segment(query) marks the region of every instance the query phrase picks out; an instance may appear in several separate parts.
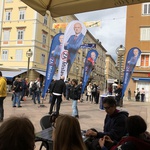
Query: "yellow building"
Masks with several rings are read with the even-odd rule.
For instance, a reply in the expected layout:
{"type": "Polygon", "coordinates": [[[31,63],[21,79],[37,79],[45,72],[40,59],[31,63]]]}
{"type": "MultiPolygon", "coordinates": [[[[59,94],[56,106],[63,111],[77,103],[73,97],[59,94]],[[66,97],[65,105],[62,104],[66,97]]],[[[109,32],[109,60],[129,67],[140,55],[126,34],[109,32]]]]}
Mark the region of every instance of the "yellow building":
{"type": "MultiPolygon", "coordinates": [[[[0,3],[0,36],[2,33],[2,27],[3,15],[4,1],[5,0],[1,0],[0,3]]],[[[1,40],[1,35],[0,37],[0,42],[1,40]]]]}
{"type": "Polygon", "coordinates": [[[134,97],[134,90],[138,88],[139,88],[140,91],[143,87],[145,90],[145,101],[150,101],[150,3],[144,3],[140,4],[128,6],[127,7],[127,13],[126,32],[126,52],[125,59],[126,61],[127,54],[130,49],[134,47],[138,47],[141,51],[142,52],[140,57],[137,63],[133,73],[126,91],[126,95],[124,96],[127,96],[127,92],[130,87],[131,91],[131,95],[133,99],[134,97]]]}
{"type": "MultiPolygon", "coordinates": [[[[52,27],[53,23],[68,23],[73,20],[78,19],[74,15],[61,17],[52,19],[48,11],[44,17],[29,7],[19,0],[2,0],[0,3],[0,20],[1,18],[0,31],[1,36],[0,45],[0,53],[1,51],[0,64],[4,67],[18,68],[21,70],[16,72],[13,71],[8,73],[4,72],[4,74],[8,80],[13,80],[18,74],[22,77],[27,77],[29,74],[29,80],[33,80],[40,76],[42,82],[44,79],[46,68],[50,47],[52,39],[56,34],[60,32],[64,32],[65,28],[61,29],[53,29],[52,27]],[[27,54],[28,49],[33,53],[30,59],[28,59],[27,54]],[[27,71],[29,66],[29,72],[27,71]]],[[[88,32],[87,32],[84,43],[95,43],[98,51],[100,55],[97,61],[95,72],[96,76],[93,78],[99,82],[97,83],[103,86],[105,63],[105,55],[106,51],[100,43],[98,43],[96,39],[88,32]]],[[[71,80],[73,78],[81,79],[84,65],[83,62],[86,56],[86,54],[83,55],[84,50],[80,49],[77,55],[76,60],[74,63],[68,76],[71,80]]]]}
{"type": "Polygon", "coordinates": [[[114,79],[114,80],[118,79],[119,73],[118,68],[116,66],[116,62],[115,61],[110,54],[106,54],[106,66],[105,73],[106,79],[114,79]]]}

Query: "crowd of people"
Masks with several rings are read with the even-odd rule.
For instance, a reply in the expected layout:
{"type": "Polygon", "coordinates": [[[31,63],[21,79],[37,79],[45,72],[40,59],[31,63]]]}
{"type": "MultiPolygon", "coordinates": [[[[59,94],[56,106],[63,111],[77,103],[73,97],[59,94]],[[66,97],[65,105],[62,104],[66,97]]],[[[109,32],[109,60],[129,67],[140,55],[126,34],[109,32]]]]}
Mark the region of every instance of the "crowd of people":
{"type": "MultiPolygon", "coordinates": [[[[84,101],[83,97],[82,88],[82,83],[81,81],[78,85],[78,80],[74,79],[65,83],[64,79],[63,75],[59,80],[54,81],[54,80],[51,82],[49,91],[50,93],[50,107],[49,114],[52,114],[53,110],[53,108],[56,102],[56,114],[59,115],[59,111],[62,100],[62,94],[64,97],[64,99],[68,100],[72,100],[72,116],[79,118],[78,103],[78,102],[82,102],[84,101]]],[[[86,96],[87,97],[85,101],[88,101],[88,97],[89,97],[89,101],[92,103],[98,104],[99,100],[99,95],[100,91],[99,87],[95,84],[91,85],[93,84],[89,83],[85,90],[86,96]]]]}
{"type": "MultiPolygon", "coordinates": [[[[84,136],[88,137],[86,141],[83,141],[83,135],[81,131],[80,123],[79,123],[78,119],[70,115],[59,114],[55,120],[52,125],[53,132],[52,133],[53,146],[53,150],[142,150],[140,149],[149,150],[150,148],[150,134],[147,130],[147,125],[145,121],[141,116],[137,115],[129,116],[129,112],[116,109],[116,100],[110,96],[105,98],[103,102],[104,108],[106,112],[106,116],[104,122],[104,131],[98,131],[93,128],[89,129],[85,132],[84,136]]],[[[34,126],[32,122],[29,118],[25,116],[21,116],[17,117],[15,116],[11,116],[3,122],[0,128],[0,150],[11,150],[9,149],[18,150],[34,150],[35,146],[35,130],[34,126]]]]}
{"type": "MultiPolygon", "coordinates": [[[[53,81],[50,86],[49,90],[51,99],[50,106],[49,114],[51,115],[53,111],[54,104],[56,104],[56,113],[55,111],[57,117],[53,125],[53,149],[56,150],[120,150],[142,150],[140,149],[149,150],[150,148],[150,134],[147,130],[147,125],[145,121],[142,117],[137,115],[129,116],[129,113],[126,111],[117,109],[118,103],[117,96],[121,95],[121,88],[119,84],[114,93],[118,93],[115,97],[109,96],[105,98],[102,103],[103,107],[106,112],[103,131],[98,131],[92,127],[85,132],[85,136],[89,138],[84,142],[82,138],[80,124],[78,120],[79,116],[78,105],[78,101],[82,100],[82,95],[81,91],[82,87],[82,82],[78,83],[77,79],[73,79],[69,82],[65,83],[63,75],[59,80],[53,81]],[[59,113],[60,107],[62,100],[62,94],[66,100],[72,100],[72,115],[64,115],[59,113]]],[[[18,117],[14,116],[7,119],[3,122],[4,115],[3,101],[7,95],[6,88],[6,80],[2,77],[2,73],[0,71],[0,121],[4,123],[2,123],[0,127],[0,150],[7,150],[11,149],[16,150],[22,149],[23,150],[33,150],[35,146],[35,131],[34,126],[30,120],[27,117],[23,116],[18,117]]],[[[13,84],[13,88],[12,102],[14,108],[16,105],[21,108],[20,102],[25,96],[32,95],[33,103],[36,104],[36,98],[38,103],[40,103],[41,86],[39,77],[34,81],[29,83],[27,78],[21,80],[21,78],[16,78],[13,84]]],[[[87,96],[86,100],[88,101],[97,103],[97,93],[99,89],[96,84],[89,83],[85,90],[87,96]]],[[[144,88],[141,94],[145,94],[144,88]]]]}

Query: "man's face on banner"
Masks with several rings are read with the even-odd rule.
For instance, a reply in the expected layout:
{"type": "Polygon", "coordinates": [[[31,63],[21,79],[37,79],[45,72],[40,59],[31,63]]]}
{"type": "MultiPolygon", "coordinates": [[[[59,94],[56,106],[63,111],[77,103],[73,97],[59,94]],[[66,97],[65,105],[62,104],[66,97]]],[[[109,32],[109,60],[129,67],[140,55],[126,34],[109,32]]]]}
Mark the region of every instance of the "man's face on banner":
{"type": "Polygon", "coordinates": [[[134,56],[138,56],[139,51],[137,50],[139,49],[134,49],[133,54],[134,52],[134,56]]]}
{"type": "Polygon", "coordinates": [[[91,57],[94,61],[95,60],[96,56],[95,52],[93,52],[91,53],[91,57]]]}
{"type": "Polygon", "coordinates": [[[80,23],[75,23],[74,26],[74,30],[76,34],[80,34],[82,29],[82,27],[80,23]]]}
{"type": "Polygon", "coordinates": [[[60,43],[62,44],[63,43],[64,35],[60,35],[59,38],[60,43]]]}

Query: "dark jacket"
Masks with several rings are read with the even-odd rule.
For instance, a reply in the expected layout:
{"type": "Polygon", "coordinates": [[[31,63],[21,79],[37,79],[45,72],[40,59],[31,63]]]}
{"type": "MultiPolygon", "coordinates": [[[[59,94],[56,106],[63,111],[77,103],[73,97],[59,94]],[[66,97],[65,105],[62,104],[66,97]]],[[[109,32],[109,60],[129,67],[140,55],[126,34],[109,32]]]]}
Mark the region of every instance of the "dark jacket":
{"type": "Polygon", "coordinates": [[[49,92],[52,93],[53,88],[55,81],[53,80],[50,84],[49,88],[49,92]]]}
{"type": "Polygon", "coordinates": [[[52,89],[52,92],[55,93],[62,94],[62,92],[65,97],[66,95],[66,84],[65,84],[63,79],[59,79],[61,80],[56,80],[52,89]]]}
{"type": "Polygon", "coordinates": [[[102,138],[105,134],[106,135],[110,136],[111,139],[117,141],[118,141],[124,136],[127,134],[126,125],[126,120],[128,116],[128,112],[124,111],[116,110],[112,116],[111,114],[111,116],[107,114],[105,118],[104,125],[104,132],[98,132],[97,136],[98,138],[102,138]]]}
{"type": "Polygon", "coordinates": [[[80,90],[78,86],[74,87],[75,86],[71,86],[70,90],[70,94],[69,95],[70,99],[74,100],[78,100],[80,97],[80,90]]]}
{"type": "Polygon", "coordinates": [[[147,142],[142,139],[136,137],[128,136],[123,138],[122,138],[120,142],[116,145],[111,148],[111,150],[118,150],[120,149],[116,147],[119,147],[123,150],[149,150],[150,148],[150,143],[147,142]]]}
{"type": "Polygon", "coordinates": [[[117,88],[115,91],[115,98],[118,102],[119,101],[122,95],[122,88],[117,88]]]}
{"type": "Polygon", "coordinates": [[[21,92],[22,90],[22,83],[17,81],[15,81],[13,86],[13,90],[16,92],[21,92]]]}

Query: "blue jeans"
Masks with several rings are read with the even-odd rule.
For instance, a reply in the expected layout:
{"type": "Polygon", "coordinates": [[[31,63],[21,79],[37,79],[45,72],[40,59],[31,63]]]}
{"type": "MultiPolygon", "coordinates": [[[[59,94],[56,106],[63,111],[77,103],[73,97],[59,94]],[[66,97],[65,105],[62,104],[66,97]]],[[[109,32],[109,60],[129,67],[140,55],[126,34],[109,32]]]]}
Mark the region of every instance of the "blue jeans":
{"type": "Polygon", "coordinates": [[[77,100],[72,100],[72,107],[73,111],[72,112],[72,116],[74,116],[78,115],[78,111],[77,104],[78,103],[77,100]]]}
{"type": "Polygon", "coordinates": [[[13,106],[17,105],[16,104],[17,102],[18,106],[20,106],[20,102],[21,92],[16,92],[14,93],[13,102],[13,106]]]}
{"type": "Polygon", "coordinates": [[[40,104],[40,91],[35,91],[31,94],[33,94],[33,101],[36,105],[36,97],[38,101],[38,104],[40,104]]]}

